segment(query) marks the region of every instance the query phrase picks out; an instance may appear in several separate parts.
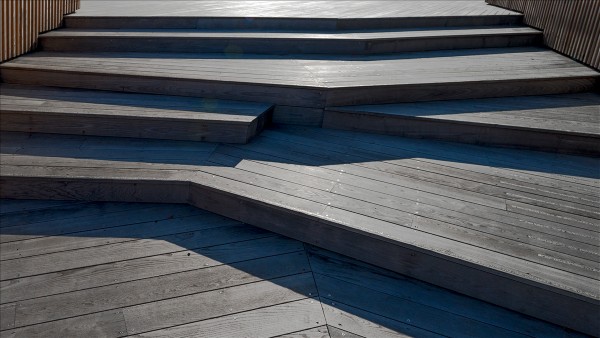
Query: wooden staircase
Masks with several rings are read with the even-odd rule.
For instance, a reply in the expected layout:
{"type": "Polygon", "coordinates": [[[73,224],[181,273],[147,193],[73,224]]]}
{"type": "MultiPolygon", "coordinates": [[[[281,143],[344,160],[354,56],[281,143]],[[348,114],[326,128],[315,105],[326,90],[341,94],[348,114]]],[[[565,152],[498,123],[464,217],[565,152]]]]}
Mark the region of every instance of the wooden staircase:
{"type": "Polygon", "coordinates": [[[41,51],[1,64],[2,198],[62,199],[108,201],[186,203],[538,318],[593,335],[599,331],[599,223],[598,158],[560,154],[599,155],[598,110],[598,72],[541,46],[539,32],[519,25],[519,14],[391,18],[131,17],[67,17],[66,28],[41,36],[41,51]]]}

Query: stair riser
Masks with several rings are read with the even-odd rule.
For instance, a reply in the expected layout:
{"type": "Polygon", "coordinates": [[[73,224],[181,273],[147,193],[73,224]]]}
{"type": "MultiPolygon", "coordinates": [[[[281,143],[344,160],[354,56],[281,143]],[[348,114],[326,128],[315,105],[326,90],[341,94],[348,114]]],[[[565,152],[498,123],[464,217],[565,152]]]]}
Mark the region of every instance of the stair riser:
{"type": "Polygon", "coordinates": [[[65,27],[70,28],[110,29],[118,28],[155,29],[289,29],[312,30],[342,30],[365,29],[407,28],[416,27],[445,27],[503,25],[518,25],[522,23],[522,15],[492,15],[488,16],[427,17],[399,18],[361,18],[347,19],[313,18],[306,19],[300,18],[261,18],[175,17],[70,17],[65,17],[65,27]]]}
{"type": "Polygon", "coordinates": [[[328,128],[391,135],[406,137],[435,139],[456,142],[536,150],[583,155],[600,156],[600,141],[597,137],[555,132],[547,132],[532,130],[515,129],[490,125],[462,123],[447,121],[436,121],[398,116],[385,116],[373,114],[352,113],[332,110],[326,110],[324,116],[323,127],[328,128]]]}
{"type": "Polygon", "coordinates": [[[12,67],[1,69],[0,75],[3,82],[17,84],[105,90],[128,92],[173,95],[260,102],[266,102],[278,105],[318,108],[349,105],[428,101],[513,96],[570,93],[589,91],[596,87],[597,77],[577,77],[546,79],[464,82],[436,84],[374,86],[343,88],[295,87],[282,85],[212,81],[123,75],[119,74],[102,74],[60,71],[45,71],[12,67]]]}
{"type": "Polygon", "coordinates": [[[265,118],[250,124],[216,123],[210,123],[205,121],[138,118],[129,118],[121,116],[88,116],[69,114],[38,112],[8,111],[0,109],[0,130],[7,131],[51,133],[60,134],[105,136],[179,140],[214,142],[235,143],[245,144],[262,130],[265,118]]]}
{"type": "Polygon", "coordinates": [[[158,38],[119,38],[89,37],[84,38],[56,37],[40,37],[41,50],[64,52],[134,52],[157,53],[165,52],[181,53],[272,54],[358,54],[358,55],[440,50],[480,48],[517,47],[541,44],[541,34],[507,34],[505,35],[411,38],[361,40],[323,39],[279,39],[245,38],[228,39],[214,38],[174,38],[170,37],[158,38]]]}
{"type": "Polygon", "coordinates": [[[94,179],[80,178],[64,179],[49,177],[21,177],[4,175],[0,181],[3,188],[0,192],[0,198],[43,199],[57,199],[136,202],[188,203],[203,209],[339,253],[403,274],[548,321],[590,334],[598,331],[596,304],[555,290],[542,288],[527,281],[520,281],[499,271],[483,269],[475,264],[410,246],[392,242],[384,238],[348,230],[322,218],[288,210],[280,206],[270,204],[200,184],[180,182],[164,182],[159,180],[111,179],[94,179]]]}

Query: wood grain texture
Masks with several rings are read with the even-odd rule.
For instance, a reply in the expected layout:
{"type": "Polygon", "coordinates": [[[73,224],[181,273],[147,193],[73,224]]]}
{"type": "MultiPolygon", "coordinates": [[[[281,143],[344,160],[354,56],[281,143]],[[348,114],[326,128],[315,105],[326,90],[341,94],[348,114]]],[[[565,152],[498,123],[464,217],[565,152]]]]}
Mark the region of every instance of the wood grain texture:
{"type": "Polygon", "coordinates": [[[598,36],[600,35],[600,26],[596,20],[600,15],[600,4],[595,1],[575,1],[555,0],[549,1],[515,0],[486,0],[487,3],[523,13],[525,24],[544,30],[544,43],[555,50],[566,54],[595,68],[600,70],[600,56],[598,36]]]}
{"type": "Polygon", "coordinates": [[[190,99],[171,96],[145,95],[114,93],[100,93],[92,91],[68,90],[47,90],[43,88],[27,88],[3,85],[1,99],[3,103],[0,112],[2,119],[0,129],[10,131],[36,132],[145,138],[189,140],[210,142],[245,143],[258,134],[270,119],[270,105],[264,104],[204,99],[190,99]]]}
{"type": "Polygon", "coordinates": [[[241,59],[228,57],[224,54],[173,54],[163,53],[145,54],[137,53],[75,54],[40,52],[1,65],[1,75],[4,82],[24,84],[191,96],[265,102],[281,105],[320,108],[325,106],[438,100],[578,92],[591,90],[596,84],[599,73],[551,51],[532,47],[516,48],[426,52],[385,56],[359,56],[340,61],[330,57],[319,59],[274,56],[244,55],[241,59]]]}
{"type": "Polygon", "coordinates": [[[337,107],[327,108],[322,127],[412,137],[447,140],[457,142],[532,149],[548,151],[590,155],[594,156],[600,154],[600,132],[597,126],[600,120],[600,96],[592,93],[564,95],[524,97],[518,100],[510,98],[470,100],[459,100],[444,102],[432,102],[380,105],[337,107]]]}
{"type": "Polygon", "coordinates": [[[61,25],[64,15],[75,12],[80,5],[80,0],[27,1],[21,0],[13,0],[9,1],[3,1],[1,6],[2,20],[2,47],[0,55],[0,63],[30,51],[37,46],[37,40],[39,33],[59,27],[61,25]]]}

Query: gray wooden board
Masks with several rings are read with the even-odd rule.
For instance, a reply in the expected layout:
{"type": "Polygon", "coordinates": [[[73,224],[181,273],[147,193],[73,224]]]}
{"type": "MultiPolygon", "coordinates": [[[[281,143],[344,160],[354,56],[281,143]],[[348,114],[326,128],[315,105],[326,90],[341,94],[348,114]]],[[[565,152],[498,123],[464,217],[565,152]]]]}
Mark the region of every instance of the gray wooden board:
{"type": "Polygon", "coordinates": [[[291,333],[284,334],[276,337],[279,338],[331,338],[327,326],[320,326],[315,328],[291,333]]]}
{"type": "Polygon", "coordinates": [[[351,148],[346,146],[336,147],[332,145],[325,147],[328,142],[315,142],[313,138],[301,137],[294,137],[286,133],[272,132],[265,134],[265,138],[275,138],[287,143],[276,148],[286,147],[309,154],[307,149],[311,149],[310,153],[313,157],[320,156],[323,162],[335,162],[358,163],[362,166],[386,172],[430,182],[440,185],[445,185],[462,189],[466,191],[473,191],[487,195],[539,205],[551,208],[556,208],[590,217],[600,217],[598,210],[599,203],[585,203],[592,204],[588,207],[564,199],[559,201],[553,197],[546,196],[542,198],[526,192],[512,192],[511,189],[497,187],[485,182],[485,184],[477,183],[457,177],[450,177],[446,175],[432,174],[420,168],[410,169],[389,164],[384,161],[378,161],[382,156],[368,152],[363,154],[355,150],[351,152],[351,148]],[[299,143],[298,147],[293,147],[293,143],[299,143]],[[320,151],[314,151],[315,147],[320,151]]]}
{"type": "MultiPolygon", "coordinates": [[[[122,205],[120,206],[126,209],[117,212],[92,215],[79,218],[79,222],[72,222],[62,219],[38,222],[3,228],[0,231],[0,243],[5,243],[32,239],[45,236],[62,235],[105,228],[137,224],[192,215],[201,213],[186,206],[170,209],[164,208],[156,209],[155,207],[145,208],[122,205]],[[136,210],[140,212],[132,214],[130,210],[136,210]]],[[[25,243],[14,243],[15,246],[28,245],[25,243]]],[[[99,204],[98,207],[102,208],[103,204],[99,204]]]]}
{"type": "Polygon", "coordinates": [[[185,248],[181,250],[165,254],[97,265],[34,276],[27,277],[0,282],[0,286],[3,293],[2,302],[8,302],[19,301],[98,287],[170,274],[217,266],[224,264],[232,264],[241,261],[254,259],[272,255],[278,255],[302,250],[302,244],[276,235],[257,240],[233,242],[204,248],[185,248]]]}
{"type": "Polygon", "coordinates": [[[265,280],[306,272],[310,270],[305,254],[301,252],[287,254],[231,264],[150,278],[50,296],[23,301],[19,301],[15,323],[15,327],[27,326],[47,321],[52,321],[80,315],[148,303],[170,298],[174,298],[265,280]],[[83,305],[81,299],[87,300],[83,305]]]}
{"type": "MultiPolygon", "coordinates": [[[[422,212],[426,210],[425,215],[434,215],[439,212],[453,216],[444,220],[453,223],[457,220],[463,218],[474,220],[481,219],[483,223],[492,225],[499,221],[503,223],[501,231],[508,235],[506,225],[512,225],[535,231],[529,235],[539,236],[544,233],[564,239],[575,240],[572,245],[585,251],[586,246],[580,247],[580,243],[587,243],[592,246],[596,244],[599,238],[596,232],[568,226],[521,215],[514,215],[508,212],[467,203],[451,202],[447,199],[438,199],[435,195],[431,195],[393,185],[394,181],[386,182],[375,181],[352,175],[341,175],[336,171],[319,168],[285,164],[278,158],[240,150],[232,152],[230,148],[220,148],[218,154],[212,156],[211,160],[221,163],[233,162],[236,168],[247,170],[273,177],[284,175],[289,180],[319,189],[323,189],[341,194],[348,188],[369,187],[367,193],[372,194],[376,192],[389,195],[385,198],[397,197],[402,200],[396,200],[395,208],[409,207],[406,211],[413,212],[422,212]],[[422,209],[428,205],[435,206],[441,208],[437,212],[430,208],[422,209]],[[322,179],[315,181],[315,177],[322,179]],[[457,211],[464,214],[462,217],[457,211]],[[224,155],[226,153],[233,156],[224,155]]],[[[551,249],[558,250],[555,246],[557,242],[549,237],[543,240],[543,235],[539,239],[543,242],[550,240],[553,244],[551,249]]],[[[363,199],[355,194],[345,196],[363,199]]],[[[374,203],[378,199],[368,200],[374,203]]],[[[593,247],[586,247],[593,252],[593,247]]],[[[536,240],[535,236],[529,238],[536,240]]]]}
{"type": "Polygon", "coordinates": [[[75,252],[73,251],[57,252],[44,255],[4,261],[0,262],[1,280],[5,280],[84,267],[118,261],[157,255],[194,248],[224,244],[234,238],[238,240],[247,240],[268,237],[270,234],[261,229],[238,224],[231,224],[231,220],[223,222],[221,227],[213,223],[211,228],[178,234],[161,236],[154,239],[139,239],[132,241],[109,244],[96,247],[79,249],[75,252]]]}
{"type": "MultiPolygon", "coordinates": [[[[124,313],[129,333],[137,333],[151,331],[163,328],[245,311],[277,304],[285,303],[306,298],[311,294],[317,294],[311,272],[273,279],[272,281],[262,281],[178,298],[162,300],[158,302],[142,304],[124,309],[124,313]],[[197,304],[202,304],[201,308],[197,304]]],[[[314,325],[320,325],[316,321],[314,325]]]]}
{"type": "Polygon", "coordinates": [[[433,119],[445,121],[460,121],[479,122],[484,124],[503,125],[542,130],[568,131],[599,135],[600,131],[592,125],[599,122],[600,116],[600,96],[594,93],[586,93],[584,94],[577,94],[536,97],[523,97],[517,100],[510,98],[502,98],[471,100],[462,100],[443,102],[431,102],[408,104],[337,107],[328,108],[332,110],[346,112],[359,112],[399,116],[416,117],[424,119],[433,119]]]}
{"type": "MultiPolygon", "coordinates": [[[[419,140],[379,135],[321,129],[318,133],[331,137],[330,142],[348,144],[360,149],[372,149],[385,154],[388,153],[394,156],[413,157],[421,160],[459,168],[467,167],[474,171],[491,173],[505,177],[524,177],[520,180],[539,182],[546,185],[560,183],[560,187],[571,189],[575,188],[589,195],[598,196],[597,183],[600,177],[595,170],[599,164],[598,159],[579,156],[560,155],[526,151],[484,147],[436,141],[419,140]],[[593,188],[585,187],[592,184],[593,188]]],[[[306,135],[315,136],[312,129],[286,126],[286,133],[296,134],[300,131],[306,135]]]]}
{"type": "Polygon", "coordinates": [[[200,337],[267,337],[326,338],[330,336],[323,328],[304,330],[305,329],[322,324],[326,321],[319,301],[314,299],[305,299],[248,311],[237,314],[232,314],[156,331],[141,334],[140,337],[187,337],[191,336],[200,337]],[[303,331],[291,333],[289,331],[303,331]]]}
{"type": "MultiPolygon", "coordinates": [[[[543,264],[548,264],[547,261],[539,260],[539,254],[535,253],[536,249],[528,246],[534,244],[556,251],[555,244],[551,246],[547,245],[547,241],[562,242],[560,238],[541,240],[544,236],[537,243],[530,241],[527,246],[522,244],[522,229],[515,228],[514,237],[507,233],[506,225],[499,224],[497,231],[488,232],[492,229],[490,221],[480,220],[481,224],[486,224],[480,228],[475,227],[476,231],[463,230],[439,223],[432,227],[428,227],[425,222],[419,225],[419,230],[440,234],[471,243],[488,243],[483,246],[492,249],[502,242],[500,252],[515,252],[516,256],[533,260],[543,264]],[[488,237],[484,235],[478,238],[477,231],[481,231],[507,238],[512,238],[512,241],[504,239],[497,243],[492,243],[496,240],[494,236],[488,237]],[[462,232],[460,239],[453,237],[462,232]],[[531,256],[526,252],[533,249],[531,256]],[[446,233],[445,226],[449,227],[446,233]],[[466,239],[470,237],[472,241],[466,239]]],[[[338,183],[331,191],[339,195],[332,200],[326,198],[328,205],[345,208],[340,202],[347,198],[357,199],[352,203],[353,207],[347,210],[367,215],[371,217],[386,220],[392,222],[398,222],[395,210],[401,210],[412,213],[422,214],[427,217],[436,218],[435,214],[441,212],[430,208],[424,208],[413,202],[404,207],[401,199],[391,199],[387,196],[380,195],[371,190],[360,189],[344,188],[338,183]],[[361,201],[365,203],[371,207],[361,207],[361,201]]],[[[590,269],[591,277],[596,275],[593,262],[587,260],[548,252],[551,256],[556,254],[566,261],[577,264],[581,267],[586,266],[590,269]]],[[[462,216],[466,221],[462,223],[457,223],[456,219],[462,215],[448,211],[440,211],[452,216],[446,218],[442,217],[444,221],[472,228],[472,224],[478,221],[472,217],[462,216]]],[[[275,177],[291,182],[295,181],[304,182],[310,181],[310,176],[299,179],[298,175],[289,175],[284,171],[278,171],[275,177]]],[[[268,167],[265,171],[264,166],[259,166],[254,172],[269,176],[268,167]]],[[[598,261],[598,257],[591,253],[595,247],[589,246],[590,254],[584,256],[588,259],[598,261]]],[[[581,256],[582,252],[568,250],[567,254],[581,256]]],[[[293,194],[293,188],[286,188],[285,192],[293,194]]],[[[571,242],[569,246],[578,246],[578,242],[571,242]]],[[[569,271],[572,267],[564,266],[569,271]]],[[[251,168],[247,163],[246,168],[251,168]]],[[[261,184],[255,180],[255,184],[261,184]]],[[[588,273],[579,271],[587,275],[588,273]]]]}
{"type": "MultiPolygon", "coordinates": [[[[313,246],[308,246],[308,251],[311,267],[314,273],[340,280],[362,287],[393,295],[428,306],[453,313],[471,319],[524,334],[542,337],[559,337],[565,335],[565,330],[561,328],[548,326],[532,318],[503,309],[495,307],[477,300],[452,293],[435,286],[409,279],[404,276],[366,264],[358,262],[313,246]]],[[[343,302],[343,297],[336,296],[337,290],[333,289],[328,291],[321,289],[321,297],[334,298],[343,302]]],[[[391,315],[390,319],[402,320],[391,315]]],[[[369,298],[365,298],[364,302],[369,302],[369,298]]],[[[322,286],[317,282],[318,287],[322,286]]]]}
{"type": "Polygon", "coordinates": [[[53,236],[21,241],[5,243],[0,244],[0,249],[2,253],[2,260],[6,260],[33,256],[55,252],[72,250],[115,243],[120,242],[124,242],[142,238],[151,238],[170,234],[183,233],[201,229],[209,228],[211,223],[219,224],[223,224],[224,221],[222,216],[199,215],[187,217],[172,218],[123,226],[107,229],[94,230],[75,233],[68,236],[53,236]]]}

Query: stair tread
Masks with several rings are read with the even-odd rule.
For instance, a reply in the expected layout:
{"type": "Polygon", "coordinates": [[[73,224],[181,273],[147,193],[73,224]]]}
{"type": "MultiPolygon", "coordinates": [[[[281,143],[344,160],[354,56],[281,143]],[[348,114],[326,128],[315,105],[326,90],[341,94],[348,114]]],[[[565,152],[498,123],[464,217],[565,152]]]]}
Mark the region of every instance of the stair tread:
{"type": "Polygon", "coordinates": [[[490,26],[486,27],[471,27],[465,28],[447,27],[433,28],[381,30],[371,31],[311,31],[307,32],[297,31],[247,30],[203,30],[181,29],[73,29],[65,28],[42,34],[39,38],[152,38],[208,38],[271,39],[342,39],[361,40],[417,38],[440,37],[481,36],[534,34],[541,34],[541,31],[528,27],[505,27],[490,26]]]}
{"type": "Polygon", "coordinates": [[[128,117],[169,120],[183,120],[212,122],[219,123],[250,124],[272,106],[264,103],[234,101],[147,94],[138,94],[57,88],[19,86],[0,84],[3,110],[30,112],[50,112],[68,115],[76,115],[128,117]]]}
{"type": "Polygon", "coordinates": [[[347,88],[456,83],[476,83],[490,81],[594,77],[599,77],[600,73],[559,54],[543,48],[499,48],[409,53],[390,56],[359,56],[315,58],[307,55],[279,56],[252,55],[246,54],[239,58],[226,54],[117,53],[68,53],[38,52],[4,63],[0,69],[31,69],[78,74],[90,73],[129,76],[168,78],[237,83],[262,84],[276,86],[319,88],[347,88]]]}
{"type": "Polygon", "coordinates": [[[327,108],[330,110],[371,115],[455,122],[471,123],[480,125],[522,129],[531,131],[567,133],[600,138],[600,95],[595,93],[581,93],[571,94],[520,97],[517,101],[510,97],[429,102],[407,103],[376,105],[366,105],[335,107],[327,108]]]}

